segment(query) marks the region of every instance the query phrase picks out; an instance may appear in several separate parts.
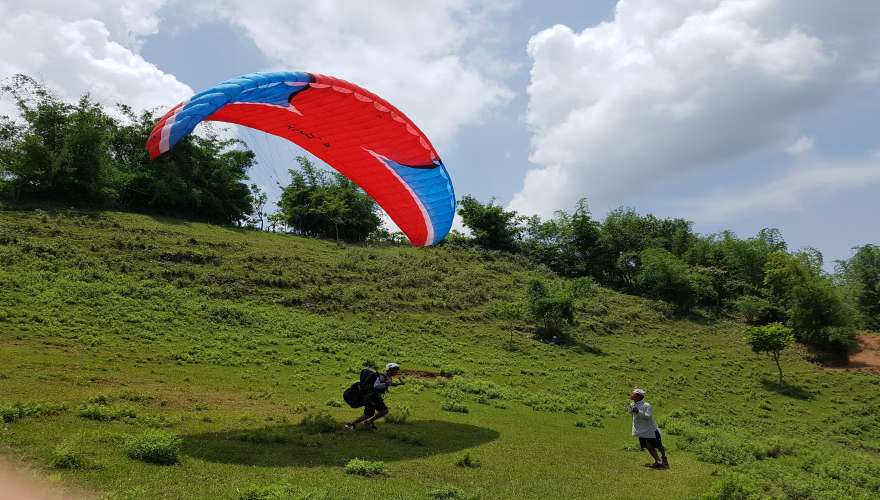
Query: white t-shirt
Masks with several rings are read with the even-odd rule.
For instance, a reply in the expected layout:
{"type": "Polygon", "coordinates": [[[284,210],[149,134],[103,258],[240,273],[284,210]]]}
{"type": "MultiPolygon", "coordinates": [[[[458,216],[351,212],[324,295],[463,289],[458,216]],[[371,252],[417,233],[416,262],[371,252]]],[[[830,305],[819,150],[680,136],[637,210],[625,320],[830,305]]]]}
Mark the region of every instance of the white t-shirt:
{"type": "Polygon", "coordinates": [[[638,413],[632,412],[632,435],[637,437],[646,438],[654,438],[656,433],[659,429],[654,421],[653,416],[652,406],[643,400],[633,403],[632,407],[637,409],[638,413]]]}

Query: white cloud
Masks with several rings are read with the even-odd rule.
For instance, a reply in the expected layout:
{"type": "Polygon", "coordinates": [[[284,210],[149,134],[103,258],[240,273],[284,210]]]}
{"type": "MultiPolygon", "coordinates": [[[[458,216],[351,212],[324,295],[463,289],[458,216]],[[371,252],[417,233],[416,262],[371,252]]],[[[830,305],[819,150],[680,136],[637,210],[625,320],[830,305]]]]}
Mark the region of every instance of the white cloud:
{"type": "Polygon", "coordinates": [[[491,19],[498,7],[467,0],[420,2],[402,1],[376,2],[267,0],[258,3],[250,0],[224,0],[202,4],[195,9],[198,16],[206,18],[219,16],[242,28],[277,69],[309,71],[337,76],[361,85],[385,97],[412,118],[426,133],[440,150],[450,146],[455,135],[462,127],[481,122],[492,108],[512,98],[512,92],[492,76],[487,67],[504,66],[498,61],[493,65],[479,63],[487,60],[486,53],[466,49],[465,42],[481,36],[493,36],[491,19]]]}
{"type": "Polygon", "coordinates": [[[816,200],[841,190],[866,187],[871,184],[880,183],[880,162],[872,161],[863,163],[826,164],[794,169],[782,177],[766,184],[739,192],[718,191],[701,198],[684,202],[683,206],[689,209],[688,213],[693,214],[699,223],[717,223],[726,221],[738,216],[768,211],[779,212],[787,212],[799,210],[809,201],[816,200]]]}
{"type": "Polygon", "coordinates": [[[163,72],[136,53],[137,37],[155,32],[159,23],[155,13],[162,1],[142,2],[133,7],[128,4],[120,6],[119,2],[94,0],[81,2],[39,1],[26,3],[0,3],[0,79],[19,73],[28,74],[44,81],[65,99],[74,99],[87,92],[104,104],[126,103],[136,109],[171,105],[192,94],[192,90],[173,76],[163,72]]]}
{"type": "Polygon", "coordinates": [[[814,140],[810,137],[802,135],[785,149],[789,154],[796,155],[802,154],[811,151],[814,147],[814,140]]]}
{"type": "Polygon", "coordinates": [[[522,212],[548,215],[558,208],[571,208],[578,197],[587,195],[594,207],[607,208],[627,203],[627,198],[664,180],[698,169],[714,167],[753,152],[781,147],[797,128],[798,116],[820,106],[865,76],[866,58],[874,58],[880,43],[876,22],[880,17],[880,2],[869,0],[848,1],[846,10],[819,0],[788,2],[780,0],[681,0],[670,2],[647,0],[620,0],[613,20],[577,32],[561,24],[539,32],[529,42],[528,50],[532,63],[527,121],[532,133],[531,161],[539,166],[526,175],[522,190],[514,195],[509,207],[522,212]]]}

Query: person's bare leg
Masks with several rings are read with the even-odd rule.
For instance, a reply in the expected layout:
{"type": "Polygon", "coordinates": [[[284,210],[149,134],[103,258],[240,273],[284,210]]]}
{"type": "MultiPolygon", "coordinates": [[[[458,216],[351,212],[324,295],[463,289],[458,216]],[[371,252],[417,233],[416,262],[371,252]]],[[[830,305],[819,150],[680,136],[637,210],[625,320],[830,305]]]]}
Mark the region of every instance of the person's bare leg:
{"type": "Polygon", "coordinates": [[[366,423],[370,424],[374,423],[374,421],[387,415],[388,411],[389,410],[381,410],[368,420],[367,419],[366,423]]]}
{"type": "Polygon", "coordinates": [[[668,460],[667,460],[665,447],[660,446],[659,450],[660,452],[663,465],[668,467],[668,460]]]}
{"type": "Polygon", "coordinates": [[[649,453],[654,460],[656,465],[662,462],[660,462],[660,458],[658,454],[656,449],[652,446],[648,445],[647,449],[649,453]]]}
{"type": "Polygon", "coordinates": [[[370,416],[365,414],[363,414],[355,420],[349,425],[354,426],[370,418],[370,416]]]}

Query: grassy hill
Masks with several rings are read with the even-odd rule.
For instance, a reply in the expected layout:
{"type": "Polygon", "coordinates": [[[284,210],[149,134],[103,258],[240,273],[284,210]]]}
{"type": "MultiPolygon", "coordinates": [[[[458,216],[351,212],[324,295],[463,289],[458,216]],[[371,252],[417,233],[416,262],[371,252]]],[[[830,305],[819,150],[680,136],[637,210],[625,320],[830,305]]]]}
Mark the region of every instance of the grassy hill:
{"type": "Polygon", "coordinates": [[[528,280],[555,278],[512,257],[450,248],[368,248],[128,214],[0,210],[0,452],[41,468],[64,484],[112,498],[681,498],[703,497],[876,498],[880,493],[880,439],[876,395],[880,377],[870,373],[828,370],[808,362],[803,351],[786,352],[783,361],[790,386],[774,385],[775,368],[767,358],[756,358],[742,343],[742,327],[732,322],[669,320],[659,304],[596,287],[579,298],[574,346],[552,346],[532,340],[526,325],[505,323],[494,313],[504,304],[522,299],[528,280]],[[335,422],[351,421],[359,412],[340,404],[341,393],[367,361],[382,365],[389,360],[426,373],[393,390],[386,401],[402,424],[382,423],[377,431],[346,432],[335,422]],[[626,395],[633,386],[646,387],[664,430],[673,469],[658,472],[641,466],[649,460],[630,437],[626,395]],[[344,465],[353,458],[384,462],[386,474],[368,478],[346,472],[344,465]],[[162,456],[163,441],[178,439],[181,452],[162,456]],[[161,465],[136,459],[145,456],[177,464],[161,465]],[[480,467],[458,465],[466,454],[480,467]]]}

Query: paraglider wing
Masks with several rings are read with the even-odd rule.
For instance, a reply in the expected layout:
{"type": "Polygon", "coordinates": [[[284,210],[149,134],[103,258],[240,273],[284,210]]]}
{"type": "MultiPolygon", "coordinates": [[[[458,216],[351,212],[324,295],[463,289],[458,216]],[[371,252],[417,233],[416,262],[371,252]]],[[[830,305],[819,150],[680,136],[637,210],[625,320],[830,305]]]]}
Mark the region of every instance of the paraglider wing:
{"type": "Polygon", "coordinates": [[[253,73],[230,80],[198,94],[174,107],[157,122],[147,142],[147,149],[152,159],[168,151],[195,128],[198,123],[209,120],[235,123],[288,139],[316,156],[357,184],[379,204],[416,246],[432,245],[442,240],[450,229],[455,208],[455,199],[452,184],[444,165],[428,139],[410,119],[382,98],[352,83],[324,75],[301,72],[253,73]]]}

